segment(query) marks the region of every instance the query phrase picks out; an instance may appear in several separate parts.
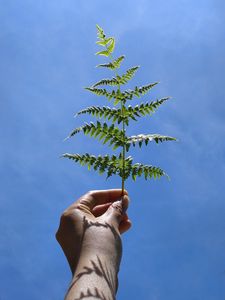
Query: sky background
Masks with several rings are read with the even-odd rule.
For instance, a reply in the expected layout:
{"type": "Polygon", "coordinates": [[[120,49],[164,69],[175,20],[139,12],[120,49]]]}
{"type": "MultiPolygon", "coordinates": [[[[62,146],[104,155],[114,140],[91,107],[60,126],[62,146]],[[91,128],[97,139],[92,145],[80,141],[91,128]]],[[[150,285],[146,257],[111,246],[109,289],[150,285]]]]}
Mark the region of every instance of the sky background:
{"type": "MultiPolygon", "coordinates": [[[[70,140],[63,141],[70,131],[90,119],[86,118],[73,118],[74,113],[90,105],[109,105],[104,98],[95,97],[83,89],[100,79],[112,75],[94,68],[97,64],[106,62],[93,54],[98,50],[96,44],[96,24],[102,26],[107,34],[116,37],[116,55],[127,55],[122,70],[135,65],[141,66],[131,86],[142,85],[159,80],[160,84],[141,100],[147,101],[170,95],[172,99],[158,109],[157,113],[131,125],[130,133],[160,133],[177,137],[180,142],[169,142],[158,145],[154,144],[131,152],[137,162],[143,162],[162,167],[170,176],[171,180],[149,181],[140,178],[134,183],[128,179],[127,186],[131,200],[129,212],[134,227],[123,237],[123,257],[120,274],[120,284],[117,299],[176,300],[217,300],[225,298],[225,124],[225,2],[217,0],[156,0],[123,1],[21,0],[0,0],[0,123],[0,229],[0,300],[22,299],[27,300],[62,300],[71,276],[65,257],[54,238],[61,212],[82,194],[94,189],[120,188],[120,180],[114,177],[106,181],[104,175],[100,176],[65,159],[58,158],[64,152],[104,154],[110,150],[90,138],[79,135],[70,140]]],[[[133,104],[137,104],[139,100],[134,100],[133,104]]]]}

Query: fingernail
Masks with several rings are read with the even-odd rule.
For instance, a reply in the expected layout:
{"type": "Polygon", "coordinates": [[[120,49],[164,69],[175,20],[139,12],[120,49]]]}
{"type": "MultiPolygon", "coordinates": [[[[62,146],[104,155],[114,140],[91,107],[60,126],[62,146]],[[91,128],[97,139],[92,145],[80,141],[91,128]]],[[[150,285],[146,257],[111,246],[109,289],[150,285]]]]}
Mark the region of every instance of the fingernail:
{"type": "Polygon", "coordinates": [[[122,198],[116,201],[112,203],[115,205],[122,205],[122,198]]]}
{"type": "Polygon", "coordinates": [[[123,210],[122,201],[120,200],[118,200],[114,202],[113,201],[112,206],[113,208],[120,211],[121,214],[123,214],[123,210]]]}
{"type": "Polygon", "coordinates": [[[129,205],[130,200],[128,196],[126,195],[123,196],[117,200],[118,201],[113,202],[112,206],[120,206],[122,209],[122,214],[125,214],[129,205]]]}

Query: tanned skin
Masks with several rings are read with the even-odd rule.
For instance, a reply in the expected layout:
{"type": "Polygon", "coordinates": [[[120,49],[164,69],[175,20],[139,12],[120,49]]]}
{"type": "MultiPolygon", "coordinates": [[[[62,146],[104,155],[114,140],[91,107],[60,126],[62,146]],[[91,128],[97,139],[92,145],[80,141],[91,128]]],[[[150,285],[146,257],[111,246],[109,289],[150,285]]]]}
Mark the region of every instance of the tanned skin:
{"type": "Polygon", "coordinates": [[[59,228],[56,234],[57,240],[61,246],[68,261],[72,274],[72,280],[64,300],[114,300],[115,298],[118,285],[118,281],[117,277],[119,269],[122,253],[122,247],[121,234],[125,232],[131,227],[131,223],[126,212],[129,204],[129,198],[126,190],[122,196],[122,189],[115,189],[111,190],[101,190],[91,191],[81,197],[63,212],[60,222],[59,228]]]}

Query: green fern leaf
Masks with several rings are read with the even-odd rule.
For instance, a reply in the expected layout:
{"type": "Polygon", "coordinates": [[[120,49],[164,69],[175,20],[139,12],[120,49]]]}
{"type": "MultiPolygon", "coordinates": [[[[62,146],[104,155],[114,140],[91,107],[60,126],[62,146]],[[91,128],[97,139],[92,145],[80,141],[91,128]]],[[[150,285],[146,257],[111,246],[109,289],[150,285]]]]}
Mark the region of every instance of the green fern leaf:
{"type": "Polygon", "coordinates": [[[100,40],[104,40],[106,36],[105,37],[104,30],[98,25],[96,25],[97,31],[97,35],[100,40]]]}
{"type": "Polygon", "coordinates": [[[144,103],[139,104],[141,105],[137,105],[133,108],[133,112],[135,113],[138,113],[144,116],[150,114],[150,115],[155,112],[156,109],[166,101],[170,99],[170,97],[166,97],[155,101],[144,103]]]}
{"type": "Polygon", "coordinates": [[[134,106],[128,105],[126,110],[125,113],[127,117],[137,121],[136,117],[140,117],[148,115],[152,115],[159,106],[169,99],[170,99],[170,97],[166,97],[159,100],[154,101],[145,103],[142,103],[139,105],[134,106]]]}
{"type": "Polygon", "coordinates": [[[97,36],[99,40],[96,43],[100,46],[102,46],[106,48],[106,50],[100,51],[95,54],[97,55],[102,55],[107,57],[111,55],[113,53],[115,46],[115,39],[112,37],[106,38],[106,36],[102,28],[98,25],[96,25],[97,29],[97,36]]]}
{"type": "MultiPolygon", "coordinates": [[[[119,157],[118,157],[114,155],[111,156],[107,155],[102,156],[100,155],[96,156],[86,153],[82,155],[78,154],[72,154],[66,153],[62,155],[62,157],[67,158],[79,163],[82,166],[88,165],[87,166],[89,170],[92,168],[95,170],[98,170],[100,174],[107,172],[107,178],[108,178],[114,174],[118,174],[121,178],[123,175],[123,162],[122,157],[120,154],[119,157]]],[[[132,157],[130,156],[125,159],[125,160],[124,164],[126,169],[126,173],[125,175],[126,179],[128,178],[132,170],[132,157]]]]}
{"type": "Polygon", "coordinates": [[[133,180],[135,181],[136,179],[136,177],[141,177],[143,174],[146,180],[149,179],[153,178],[155,179],[159,178],[163,176],[168,176],[161,168],[147,165],[139,164],[141,163],[136,163],[131,166],[131,175],[133,180]]]}
{"type": "Polygon", "coordinates": [[[107,48],[107,49],[110,55],[111,54],[112,54],[114,50],[115,46],[115,40],[116,39],[112,38],[111,39],[107,48]]]}
{"type": "MultiPolygon", "coordinates": [[[[110,126],[106,122],[102,123],[97,120],[96,123],[91,122],[74,129],[69,136],[69,138],[80,132],[97,139],[104,144],[108,143],[114,150],[120,147],[120,155],[115,155],[95,156],[87,153],[82,155],[65,153],[63,157],[69,158],[83,166],[87,166],[89,170],[92,168],[101,174],[106,173],[108,178],[114,174],[119,175],[122,180],[122,194],[124,191],[124,183],[130,176],[134,181],[138,177],[144,176],[145,179],[158,178],[162,176],[167,176],[165,172],[160,168],[149,165],[138,163],[133,164],[132,156],[126,157],[126,152],[128,152],[131,146],[137,146],[142,147],[143,143],[146,145],[153,141],[157,143],[167,141],[175,141],[175,137],[166,136],[158,134],[140,134],[128,137],[126,135],[126,126],[128,126],[130,120],[136,120],[142,116],[151,115],[161,105],[170,98],[168,97],[153,101],[139,104],[135,106],[127,105],[127,100],[131,100],[135,97],[139,98],[151,90],[158,82],[152,83],[139,87],[137,86],[130,90],[121,91],[120,87],[132,79],[139,67],[136,66],[129,69],[122,75],[118,75],[117,71],[114,72],[114,77],[110,78],[106,78],[99,81],[92,86],[85,88],[89,91],[98,96],[103,96],[114,103],[114,106],[120,104],[120,108],[113,108],[106,106],[91,106],[79,111],[76,115],[88,114],[98,118],[103,118],[111,122],[110,126]],[[105,86],[116,87],[109,90],[103,88],[97,88],[100,86],[105,86]]],[[[115,48],[115,38],[106,36],[103,29],[97,24],[97,45],[103,47],[102,51],[97,51],[97,55],[109,57],[110,61],[108,63],[98,65],[98,67],[104,67],[111,70],[115,70],[119,68],[125,57],[121,56],[115,59],[111,58],[115,48]]]]}
{"type": "Polygon", "coordinates": [[[100,46],[106,46],[106,42],[104,40],[100,40],[95,43],[98,44],[100,46]]]}
{"type": "Polygon", "coordinates": [[[151,84],[150,84],[140,87],[135,87],[134,90],[128,90],[122,93],[122,96],[124,100],[132,100],[134,96],[138,97],[138,98],[144,95],[151,89],[160,82],[156,82],[151,84]]]}
{"type": "Polygon", "coordinates": [[[114,39],[110,37],[110,38],[105,39],[107,38],[100,39],[98,42],[97,40],[96,44],[99,44],[97,45],[105,47],[114,39]]]}
{"type": "Polygon", "coordinates": [[[109,95],[110,93],[106,91],[108,90],[104,89],[99,89],[91,87],[86,87],[85,89],[97,95],[98,96],[104,96],[109,97],[109,95]]]}
{"type": "Polygon", "coordinates": [[[117,157],[113,155],[112,157],[111,157],[107,155],[103,156],[99,155],[97,157],[93,155],[91,155],[87,153],[82,155],[78,154],[73,154],[65,153],[62,157],[67,158],[72,160],[75,162],[77,162],[82,166],[88,165],[87,166],[90,171],[91,167],[95,170],[98,170],[100,174],[101,174],[109,170],[110,170],[112,174],[116,174],[119,173],[118,162],[118,161],[117,157]]]}
{"type": "Polygon", "coordinates": [[[96,55],[104,56],[108,57],[110,54],[108,50],[102,50],[104,51],[100,51],[96,52],[96,55]]]}
{"type": "MultiPolygon", "coordinates": [[[[105,96],[109,101],[113,99],[115,99],[119,102],[123,100],[124,98],[123,94],[119,89],[115,91],[116,90],[111,90],[113,91],[109,92],[105,89],[102,89],[90,87],[86,87],[85,89],[99,96],[105,96]]],[[[114,105],[116,105],[115,102],[114,105]]]]}
{"type": "Polygon", "coordinates": [[[103,79],[99,81],[92,86],[94,88],[100,85],[108,85],[112,86],[119,85],[119,81],[114,77],[111,79],[103,79]]]}
{"type": "Polygon", "coordinates": [[[138,134],[140,135],[132,136],[127,138],[127,143],[128,145],[131,144],[134,146],[138,143],[140,148],[145,141],[146,146],[149,142],[154,141],[157,143],[167,141],[176,141],[176,138],[168,136],[165,136],[157,134],[146,134],[148,135],[142,134],[138,134]]]}
{"type": "Polygon", "coordinates": [[[94,88],[100,85],[109,85],[113,86],[118,85],[122,85],[126,83],[130,80],[131,80],[135,73],[139,67],[137,67],[139,66],[128,69],[124,75],[120,76],[114,77],[111,79],[103,79],[99,81],[92,86],[94,88]]]}
{"type": "Polygon", "coordinates": [[[160,82],[154,82],[156,83],[146,85],[139,88],[138,91],[140,95],[144,95],[151,89],[160,82]]]}
{"type": "Polygon", "coordinates": [[[103,140],[103,144],[104,144],[109,141],[111,147],[112,145],[114,150],[118,147],[123,145],[124,137],[123,131],[121,130],[113,124],[109,126],[105,123],[101,124],[98,120],[96,124],[92,123],[94,122],[87,123],[83,126],[79,127],[75,129],[70,133],[69,137],[71,137],[80,132],[82,132],[86,135],[89,135],[99,139],[99,140],[103,140]]]}
{"type": "MultiPolygon", "coordinates": [[[[112,162],[116,164],[116,175],[117,173],[120,177],[125,179],[126,180],[130,175],[130,174],[132,167],[132,160],[133,160],[131,156],[125,158],[124,163],[123,160],[121,153],[118,158],[115,155],[114,157],[114,161],[112,162]],[[125,168],[123,171],[123,163],[125,168]]],[[[112,166],[109,166],[108,172],[107,174],[107,178],[111,176],[112,175],[114,170],[112,166]]]]}
{"type": "Polygon", "coordinates": [[[117,79],[120,85],[126,84],[128,81],[132,79],[136,71],[138,70],[139,66],[134,66],[136,67],[133,67],[127,70],[126,73],[121,76],[117,76],[117,79]]]}
{"type": "Polygon", "coordinates": [[[96,66],[99,67],[103,67],[108,68],[112,70],[119,68],[120,68],[120,66],[122,62],[125,58],[125,56],[123,55],[113,61],[109,63],[105,64],[100,64],[96,66]]]}
{"type": "Polygon", "coordinates": [[[75,116],[83,114],[88,114],[98,118],[103,118],[109,120],[113,119],[113,123],[117,122],[119,124],[124,120],[127,124],[128,120],[128,117],[125,115],[123,116],[120,109],[113,108],[106,106],[101,107],[97,106],[91,106],[78,112],[75,116]]]}

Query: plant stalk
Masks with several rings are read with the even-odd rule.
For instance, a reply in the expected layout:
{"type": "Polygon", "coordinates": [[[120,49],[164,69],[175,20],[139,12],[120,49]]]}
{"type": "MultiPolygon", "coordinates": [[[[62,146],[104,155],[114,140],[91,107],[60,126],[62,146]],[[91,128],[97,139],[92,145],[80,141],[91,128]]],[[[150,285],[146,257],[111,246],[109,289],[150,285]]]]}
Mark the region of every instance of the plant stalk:
{"type": "MultiPolygon", "coordinates": [[[[125,102],[121,101],[121,114],[123,119],[122,122],[123,141],[122,152],[121,150],[122,158],[122,185],[121,190],[122,188],[122,195],[120,196],[124,196],[125,184],[125,160],[126,156],[125,141],[125,129],[124,112],[124,103],[125,102]]],[[[109,56],[111,60],[111,63],[113,60],[113,56],[110,54],[109,56]]],[[[118,76],[118,74],[116,70],[115,72],[115,76],[118,76]]],[[[120,91],[120,84],[118,87],[119,93],[120,91]]],[[[106,49],[108,50],[108,48],[106,45],[106,49]]]]}
{"type": "MultiPolygon", "coordinates": [[[[125,123],[123,118],[122,125],[123,139],[122,156],[123,165],[122,168],[122,197],[124,194],[125,178],[125,157],[126,153],[125,148],[125,123]]],[[[121,102],[121,113],[124,118],[124,104],[125,103],[121,102]]]]}

